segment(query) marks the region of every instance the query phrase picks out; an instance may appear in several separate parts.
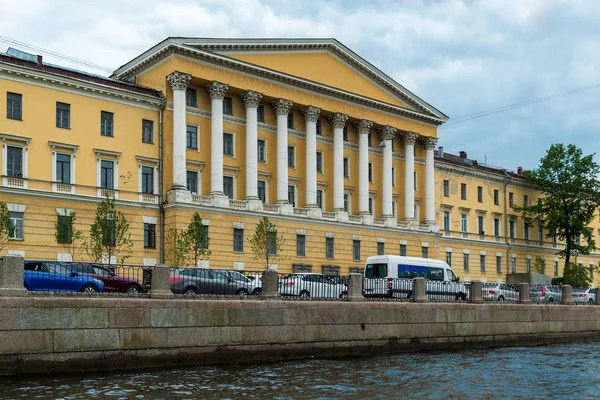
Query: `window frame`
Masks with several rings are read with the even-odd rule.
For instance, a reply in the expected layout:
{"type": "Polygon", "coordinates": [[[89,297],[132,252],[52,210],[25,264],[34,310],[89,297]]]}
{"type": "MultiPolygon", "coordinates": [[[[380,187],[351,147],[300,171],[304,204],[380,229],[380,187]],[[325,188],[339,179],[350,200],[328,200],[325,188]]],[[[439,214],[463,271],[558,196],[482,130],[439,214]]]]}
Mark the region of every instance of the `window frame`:
{"type": "Polygon", "coordinates": [[[264,123],[265,121],[265,106],[261,104],[257,106],[257,122],[264,123]]]}
{"type": "Polygon", "coordinates": [[[326,259],[335,259],[335,238],[333,237],[326,237],[326,243],[325,241],[326,249],[325,253],[326,259]]]}
{"type": "Polygon", "coordinates": [[[443,196],[445,197],[449,197],[449,180],[443,180],[443,196]]]}
{"type": "Polygon", "coordinates": [[[258,138],[257,141],[257,162],[267,163],[267,140],[258,138]],[[261,149],[262,147],[262,158],[261,155],[261,149]],[[262,146],[261,147],[261,142],[262,142],[262,146]]]}
{"type": "Polygon", "coordinates": [[[348,157],[344,157],[343,160],[343,174],[345,179],[350,179],[350,158],[348,157]]]}
{"type": "Polygon", "coordinates": [[[8,211],[9,223],[9,228],[8,241],[24,241],[24,211],[8,211]],[[20,233],[20,235],[15,236],[14,233],[20,233]],[[18,221],[20,221],[20,226],[21,230],[19,230],[19,225],[18,221]]]}
{"type": "Polygon", "coordinates": [[[65,215],[57,214],[56,239],[58,244],[68,244],[72,243],[73,221],[73,215],[65,215]]]}
{"type": "Polygon", "coordinates": [[[186,189],[191,192],[189,193],[195,194],[199,194],[198,190],[199,186],[199,172],[194,170],[187,169],[186,172],[186,189]],[[191,181],[194,181],[195,189],[195,191],[190,189],[190,185],[189,185],[191,181]],[[190,174],[195,174],[195,180],[191,180],[190,178],[190,174]]]}
{"type": "Polygon", "coordinates": [[[99,188],[107,190],[115,190],[115,168],[116,160],[106,159],[102,159],[101,157],[99,164],[100,164],[99,168],[100,172],[99,183],[99,188]],[[112,173],[110,178],[111,182],[111,187],[105,186],[102,184],[102,180],[104,177],[103,169],[104,171],[103,163],[105,163],[106,162],[110,162],[112,167],[111,168],[112,173]]]}
{"type": "Polygon", "coordinates": [[[292,168],[295,169],[296,167],[296,148],[297,147],[288,145],[287,148],[287,160],[288,168],[292,168]]]}
{"type": "Polygon", "coordinates": [[[461,190],[461,200],[467,200],[467,185],[466,183],[462,183],[460,184],[461,190]]]}
{"type": "Polygon", "coordinates": [[[230,132],[223,132],[223,154],[224,158],[225,156],[235,158],[235,134],[230,132]],[[230,140],[231,144],[230,148],[231,152],[225,151],[227,150],[226,143],[226,142],[230,140]]]}
{"type": "Polygon", "coordinates": [[[233,252],[236,253],[244,253],[244,229],[238,228],[234,228],[233,231],[233,252]]]}
{"type": "Polygon", "coordinates": [[[223,194],[229,198],[231,200],[235,199],[236,193],[235,187],[236,181],[235,177],[236,176],[232,175],[223,174],[223,194]],[[231,196],[226,192],[225,187],[225,181],[230,179],[231,181],[231,196]]]}
{"type": "Polygon", "coordinates": [[[324,167],[323,156],[323,152],[317,151],[316,154],[316,165],[317,173],[324,174],[324,167]]]}
{"type": "Polygon", "coordinates": [[[115,113],[101,110],[100,123],[100,132],[101,136],[106,137],[114,137],[114,114],[115,113]]]}
{"type": "Polygon", "coordinates": [[[144,248],[149,249],[156,249],[156,224],[148,223],[144,223],[144,248]]]}
{"type": "Polygon", "coordinates": [[[196,88],[195,88],[190,87],[186,88],[186,107],[193,107],[197,108],[198,106],[198,92],[196,88]]]}
{"type": "Polygon", "coordinates": [[[385,242],[377,242],[377,255],[385,255],[385,242]]]}
{"type": "Polygon", "coordinates": [[[10,178],[19,178],[21,179],[26,178],[24,172],[26,147],[10,144],[5,145],[6,150],[4,155],[5,162],[3,159],[3,167],[5,167],[5,175],[10,178]],[[8,149],[17,149],[20,151],[20,155],[19,172],[14,171],[16,163],[15,162],[9,163],[9,160],[14,157],[8,153],[11,151],[8,149]],[[12,164],[12,168],[8,167],[12,164]]]}
{"type": "Polygon", "coordinates": [[[71,103],[66,103],[56,101],[56,127],[63,129],[71,129],[71,117],[70,119],[71,111],[71,103]],[[66,121],[66,127],[65,124],[65,119],[66,121]]]}
{"type": "Polygon", "coordinates": [[[483,203],[483,188],[482,186],[478,186],[477,189],[478,202],[481,203],[483,203]]]}
{"type": "Polygon", "coordinates": [[[186,149],[199,151],[200,148],[199,143],[199,126],[196,125],[186,124],[186,149]],[[195,134],[195,146],[192,146],[193,142],[193,140],[191,140],[194,136],[195,134]],[[196,131],[195,132],[191,132],[190,127],[191,128],[196,131]]]}
{"type": "Polygon", "coordinates": [[[140,174],[141,178],[141,187],[140,193],[145,194],[156,194],[154,189],[155,183],[155,167],[150,166],[146,165],[141,165],[141,170],[140,174]]]}
{"type": "Polygon", "coordinates": [[[142,143],[150,144],[154,144],[154,121],[152,120],[142,119],[142,143]]]}
{"type": "Polygon", "coordinates": [[[304,234],[297,234],[296,237],[296,242],[297,252],[296,256],[299,257],[306,257],[306,235],[304,234]]]}
{"type": "Polygon", "coordinates": [[[353,260],[354,262],[358,262],[361,261],[361,241],[359,240],[353,239],[353,260]]]}
{"type": "Polygon", "coordinates": [[[223,99],[223,115],[226,115],[233,116],[234,114],[233,98],[229,96],[225,96],[223,99]]]}
{"type": "Polygon", "coordinates": [[[72,185],[72,174],[73,164],[72,166],[73,158],[73,154],[69,154],[60,152],[55,152],[55,174],[54,181],[61,184],[68,185],[72,185]],[[64,182],[65,164],[67,165],[66,170],[68,174],[68,182],[64,182]],[[68,159],[67,161],[59,160],[59,156],[68,159]],[[60,171],[60,178],[59,175],[59,169],[60,171]]]}
{"type": "Polygon", "coordinates": [[[6,118],[12,120],[23,121],[23,95],[19,93],[11,92],[7,92],[7,96],[6,98],[7,104],[7,111],[6,118]],[[11,96],[16,97],[18,96],[18,98],[11,98],[11,96]]]}

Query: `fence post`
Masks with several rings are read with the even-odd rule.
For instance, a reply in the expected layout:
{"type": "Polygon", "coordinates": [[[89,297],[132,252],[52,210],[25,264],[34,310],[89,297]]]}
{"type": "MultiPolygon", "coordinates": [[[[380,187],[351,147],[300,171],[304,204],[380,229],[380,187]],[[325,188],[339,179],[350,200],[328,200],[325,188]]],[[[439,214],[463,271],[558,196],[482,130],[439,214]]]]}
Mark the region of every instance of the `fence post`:
{"type": "Polygon", "coordinates": [[[470,287],[470,291],[469,302],[472,303],[479,304],[484,303],[484,301],[482,295],[482,282],[480,281],[471,281],[470,287]]]}
{"type": "Polygon", "coordinates": [[[531,304],[530,295],[530,285],[528,282],[524,282],[519,284],[519,299],[518,303],[521,304],[531,304]]]}
{"type": "Polygon", "coordinates": [[[15,296],[26,296],[29,294],[27,290],[24,286],[24,258],[16,255],[6,255],[0,258],[0,296],[12,297],[15,296]]]}
{"type": "Polygon", "coordinates": [[[429,300],[426,293],[426,281],[423,277],[418,277],[413,279],[413,289],[411,301],[418,303],[428,302],[429,300]]]}
{"type": "Polygon", "coordinates": [[[276,270],[271,269],[267,269],[263,272],[262,279],[262,287],[261,298],[268,300],[279,299],[280,297],[278,291],[278,274],[276,270]]]}
{"type": "Polygon", "coordinates": [[[348,276],[348,285],[347,289],[348,297],[348,301],[352,302],[363,301],[365,300],[363,294],[363,275],[356,273],[350,273],[348,276]]]}
{"type": "Polygon", "coordinates": [[[598,305],[600,304],[600,288],[596,288],[595,291],[595,304],[598,305]]]}
{"type": "Polygon", "coordinates": [[[150,297],[154,299],[167,299],[175,297],[170,288],[170,267],[166,265],[162,264],[158,264],[153,267],[151,281],[150,297]]]}
{"type": "Polygon", "coordinates": [[[563,285],[562,288],[562,299],[561,304],[567,305],[571,305],[574,304],[574,300],[572,298],[572,286],[570,285],[563,285]]]}

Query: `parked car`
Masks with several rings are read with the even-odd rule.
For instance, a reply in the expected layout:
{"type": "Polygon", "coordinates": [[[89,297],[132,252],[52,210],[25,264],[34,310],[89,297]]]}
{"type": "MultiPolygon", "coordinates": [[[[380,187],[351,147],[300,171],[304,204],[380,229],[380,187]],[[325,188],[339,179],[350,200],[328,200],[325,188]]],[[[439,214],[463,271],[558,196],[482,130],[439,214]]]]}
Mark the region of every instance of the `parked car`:
{"type": "Polygon", "coordinates": [[[589,288],[587,289],[572,289],[572,297],[575,303],[582,304],[596,304],[596,289],[589,288]]]}
{"type": "Polygon", "coordinates": [[[553,286],[537,286],[535,287],[530,287],[530,300],[534,302],[545,303],[558,303],[562,301],[562,288],[553,286]]]}
{"type": "Polygon", "coordinates": [[[293,273],[279,279],[278,286],[279,293],[283,296],[297,296],[301,298],[318,298],[335,299],[347,297],[347,286],[336,282],[328,276],[315,273],[293,273]]]}
{"type": "Polygon", "coordinates": [[[481,285],[483,290],[482,294],[485,301],[501,302],[510,301],[518,301],[519,295],[518,289],[513,285],[497,283],[494,284],[490,283],[485,283],[481,285]]]}
{"type": "Polygon", "coordinates": [[[348,284],[348,277],[346,276],[329,276],[330,280],[331,279],[337,283],[342,284],[347,286],[348,284]]]}
{"type": "Polygon", "coordinates": [[[234,295],[245,296],[250,294],[253,290],[252,283],[247,280],[240,280],[234,279],[224,270],[214,270],[203,268],[180,268],[171,270],[170,285],[172,293],[190,295],[201,294],[224,295],[234,295]]]}
{"type": "Polygon", "coordinates": [[[249,291],[251,295],[260,295],[262,292],[262,274],[258,273],[249,275],[245,275],[238,271],[232,270],[216,269],[212,271],[218,271],[224,274],[233,280],[236,281],[247,284],[249,291]]]}
{"type": "Polygon", "coordinates": [[[27,290],[34,291],[73,292],[95,293],[104,291],[104,286],[103,282],[93,277],[78,272],[70,267],[54,261],[47,261],[31,260],[24,263],[24,285],[27,290]]]}
{"type": "Polygon", "coordinates": [[[82,262],[68,264],[71,268],[78,272],[95,278],[103,282],[105,292],[117,292],[126,293],[132,296],[138,294],[143,291],[144,286],[140,280],[130,277],[118,275],[101,265],[82,262]]]}

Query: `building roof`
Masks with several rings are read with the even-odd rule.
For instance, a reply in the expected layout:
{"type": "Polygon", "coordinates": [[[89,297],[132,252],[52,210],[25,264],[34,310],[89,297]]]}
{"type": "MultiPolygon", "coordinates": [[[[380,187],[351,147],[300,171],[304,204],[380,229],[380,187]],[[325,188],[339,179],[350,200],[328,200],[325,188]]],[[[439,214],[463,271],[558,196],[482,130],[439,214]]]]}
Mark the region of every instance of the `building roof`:
{"type": "Polygon", "coordinates": [[[519,168],[520,173],[509,170],[499,167],[486,165],[485,163],[481,163],[476,160],[468,158],[466,152],[462,152],[458,155],[446,152],[441,146],[439,149],[434,151],[435,158],[436,162],[446,163],[471,169],[475,171],[497,175],[504,177],[508,176],[513,179],[525,180],[521,170],[519,168]]]}

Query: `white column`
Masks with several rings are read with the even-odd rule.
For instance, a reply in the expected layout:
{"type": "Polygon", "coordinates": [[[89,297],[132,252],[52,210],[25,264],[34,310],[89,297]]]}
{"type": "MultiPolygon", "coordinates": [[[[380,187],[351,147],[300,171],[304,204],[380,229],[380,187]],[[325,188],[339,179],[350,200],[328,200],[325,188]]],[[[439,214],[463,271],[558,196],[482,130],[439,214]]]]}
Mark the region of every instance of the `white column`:
{"type": "Polygon", "coordinates": [[[405,152],[405,220],[411,221],[415,220],[414,209],[414,146],[417,140],[418,134],[413,132],[408,132],[404,134],[405,152]]]}
{"type": "Polygon", "coordinates": [[[426,215],[426,223],[433,224],[436,222],[435,215],[435,189],[434,166],[434,150],[437,144],[438,138],[429,137],[425,139],[426,159],[426,174],[425,193],[426,215]]]}
{"type": "Polygon", "coordinates": [[[335,211],[344,211],[344,204],[343,200],[344,194],[344,186],[343,163],[344,155],[343,134],[343,130],[347,120],[348,116],[340,113],[336,113],[329,119],[333,127],[334,139],[334,156],[333,160],[334,172],[334,181],[333,192],[334,202],[333,207],[335,211]]]}
{"type": "Polygon", "coordinates": [[[380,131],[381,138],[384,142],[383,153],[383,169],[382,173],[383,177],[382,194],[382,199],[383,217],[388,218],[393,217],[392,206],[392,189],[393,185],[392,178],[392,141],[395,136],[396,128],[389,126],[384,126],[380,131]]]}
{"type": "Polygon", "coordinates": [[[178,72],[174,72],[167,76],[167,79],[172,88],[173,94],[173,146],[172,150],[173,160],[173,190],[187,190],[186,173],[186,89],[191,79],[191,75],[178,72]]]}
{"type": "Polygon", "coordinates": [[[245,198],[248,200],[258,200],[257,189],[258,168],[257,163],[257,133],[258,129],[257,120],[257,109],[263,94],[252,91],[248,91],[240,96],[246,107],[246,194],[245,198]]]}
{"type": "Polygon", "coordinates": [[[223,102],[228,86],[218,82],[214,81],[206,88],[211,98],[211,170],[210,174],[211,178],[211,189],[210,194],[224,196],[223,187],[223,102]]]}
{"type": "Polygon", "coordinates": [[[369,152],[368,141],[368,135],[373,125],[373,121],[361,120],[355,125],[359,135],[359,214],[366,215],[364,214],[369,214],[369,190],[368,167],[369,152]]]}
{"type": "Polygon", "coordinates": [[[311,106],[310,106],[303,110],[303,114],[306,122],[306,196],[305,207],[310,208],[316,208],[317,206],[316,196],[317,188],[317,169],[316,152],[317,148],[316,135],[316,123],[319,118],[321,109],[311,106]]]}
{"type": "Polygon", "coordinates": [[[288,131],[288,115],[293,104],[291,101],[280,98],[273,102],[272,105],[277,115],[277,203],[288,204],[288,131]]]}

